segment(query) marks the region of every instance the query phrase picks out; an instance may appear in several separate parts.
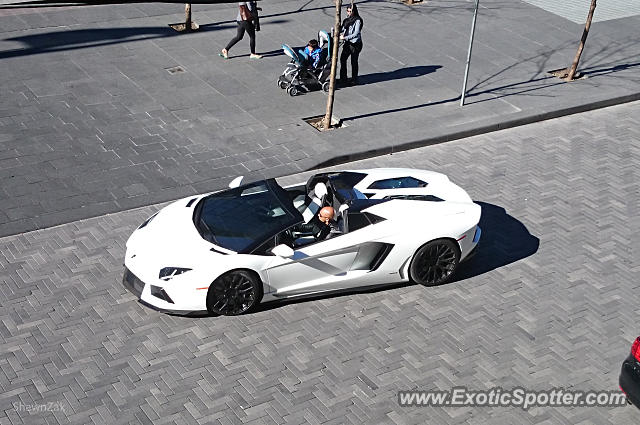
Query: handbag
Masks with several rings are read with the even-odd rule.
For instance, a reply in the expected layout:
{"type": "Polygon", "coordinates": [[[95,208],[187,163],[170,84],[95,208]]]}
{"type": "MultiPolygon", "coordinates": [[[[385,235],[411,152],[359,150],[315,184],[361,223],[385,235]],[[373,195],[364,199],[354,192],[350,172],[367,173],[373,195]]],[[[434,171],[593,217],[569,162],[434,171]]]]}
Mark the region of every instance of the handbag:
{"type": "Polygon", "coordinates": [[[248,2],[250,3],[252,8],[251,11],[252,18],[255,29],[255,31],[260,31],[259,12],[263,9],[259,7],[258,7],[256,2],[254,1],[252,2],[248,2]]]}

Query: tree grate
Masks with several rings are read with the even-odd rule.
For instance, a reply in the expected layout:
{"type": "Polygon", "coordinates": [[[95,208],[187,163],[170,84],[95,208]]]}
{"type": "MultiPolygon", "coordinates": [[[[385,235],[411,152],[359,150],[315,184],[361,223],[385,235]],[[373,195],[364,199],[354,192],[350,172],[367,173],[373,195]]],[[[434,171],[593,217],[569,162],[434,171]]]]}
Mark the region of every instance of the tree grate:
{"type": "Polygon", "coordinates": [[[181,66],[173,66],[175,67],[166,68],[167,71],[171,74],[183,73],[186,72],[184,68],[181,66]]]}

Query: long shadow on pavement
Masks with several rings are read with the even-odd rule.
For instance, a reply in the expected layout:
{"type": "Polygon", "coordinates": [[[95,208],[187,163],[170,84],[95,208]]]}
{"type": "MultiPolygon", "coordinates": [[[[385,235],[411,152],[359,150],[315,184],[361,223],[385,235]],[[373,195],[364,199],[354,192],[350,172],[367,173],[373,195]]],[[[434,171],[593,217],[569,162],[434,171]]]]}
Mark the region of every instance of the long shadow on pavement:
{"type": "MultiPolygon", "coordinates": [[[[53,52],[57,52],[105,46],[131,42],[171,37],[186,36],[190,33],[181,34],[168,27],[149,27],[101,28],[58,31],[21,36],[5,39],[7,41],[19,41],[27,47],[3,51],[0,51],[0,59],[53,52]]],[[[236,28],[236,23],[231,24],[212,26],[201,26],[200,32],[215,31],[228,29],[232,30],[236,28]]],[[[287,21],[271,21],[276,24],[287,21]]],[[[234,35],[229,30],[229,39],[234,35]]]]}
{"type": "Polygon", "coordinates": [[[373,73],[370,74],[360,75],[358,79],[358,85],[374,84],[385,81],[396,80],[407,78],[418,77],[434,72],[443,66],[439,65],[428,65],[426,66],[414,66],[402,68],[393,71],[373,73]]]}
{"type": "Polygon", "coordinates": [[[0,59],[52,52],[56,52],[112,45],[127,42],[131,42],[175,36],[180,34],[168,27],[155,27],[139,28],[135,27],[119,28],[103,28],[57,31],[9,38],[5,41],[19,41],[27,47],[0,52],[0,59]]]}
{"type": "MultiPolygon", "coordinates": [[[[477,103],[492,101],[500,98],[523,94],[532,95],[535,91],[565,84],[572,84],[554,77],[545,75],[541,77],[508,84],[480,91],[472,92],[468,92],[466,96],[467,100],[466,105],[477,103]],[[484,94],[492,94],[491,98],[478,98],[484,94]],[[515,91],[504,92],[512,88],[515,91]]],[[[460,96],[457,96],[449,98],[425,103],[361,114],[348,117],[342,117],[342,121],[346,122],[381,115],[401,112],[456,102],[460,101],[460,96]]],[[[608,66],[603,68],[591,67],[578,70],[586,75],[594,76],[613,73],[636,67],[640,65],[639,63],[628,63],[614,66],[608,66]]],[[[314,168],[321,168],[326,166],[335,165],[335,158],[318,164],[314,168]]]]}
{"type": "MultiPolygon", "coordinates": [[[[479,224],[482,230],[482,234],[476,255],[460,265],[453,279],[447,285],[483,274],[530,256],[537,252],[539,245],[539,239],[531,234],[523,223],[506,213],[505,208],[484,202],[475,202],[482,207],[482,214],[479,224]]],[[[327,299],[362,293],[374,293],[414,284],[410,283],[400,283],[391,285],[358,290],[356,289],[342,292],[299,299],[275,301],[259,305],[255,312],[266,311],[287,305],[313,301],[320,299],[327,299]]]]}

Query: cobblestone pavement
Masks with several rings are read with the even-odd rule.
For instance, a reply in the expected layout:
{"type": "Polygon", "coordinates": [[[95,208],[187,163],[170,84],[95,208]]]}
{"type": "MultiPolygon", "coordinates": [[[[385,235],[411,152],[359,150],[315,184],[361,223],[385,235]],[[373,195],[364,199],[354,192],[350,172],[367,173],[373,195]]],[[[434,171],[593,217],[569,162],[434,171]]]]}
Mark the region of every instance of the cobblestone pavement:
{"type": "Polygon", "coordinates": [[[282,43],[298,46],[333,24],[333,8],[328,0],[269,0],[263,4],[262,28],[257,41],[263,60],[248,60],[248,41],[243,40],[231,50],[231,59],[226,61],[216,55],[235,33],[236,5],[193,5],[193,16],[202,30],[192,34],[177,34],[166,25],[184,19],[183,5],[158,3],[69,8],[0,10],[0,237],[170,200],[180,196],[223,188],[231,177],[244,173],[248,180],[290,174],[335,161],[451,139],[541,119],[591,105],[640,98],[638,16],[593,23],[579,70],[589,77],[569,84],[548,75],[547,71],[567,66],[573,59],[583,26],[521,1],[483,0],[478,18],[465,108],[459,107],[473,8],[473,0],[429,0],[411,7],[394,0],[357,2],[365,20],[363,35],[365,46],[360,59],[360,85],[337,91],[334,111],[348,126],[338,131],[319,133],[301,119],[325,112],[326,96],[319,91],[292,98],[275,85],[288,60],[281,52],[282,43]]]}
{"type": "MultiPolygon", "coordinates": [[[[566,0],[562,2],[556,2],[548,0],[524,0],[525,2],[541,8],[570,20],[575,23],[582,24],[586,22],[588,8],[586,3],[578,0],[566,0]]],[[[592,22],[597,22],[607,20],[613,20],[631,16],[635,16],[640,14],[640,0],[612,0],[598,4],[593,17],[592,22]]]]}
{"type": "Polygon", "coordinates": [[[238,317],[183,318],[161,314],[140,305],[120,284],[125,239],[159,205],[141,208],[0,239],[0,348],[0,424],[102,423],[251,424],[267,423],[468,424],[499,423],[633,423],[638,419],[636,408],[461,408],[398,407],[396,391],[410,389],[446,389],[462,385],[475,389],[524,387],[537,390],[561,387],[582,390],[615,390],[620,366],[639,330],[636,323],[640,238],[640,169],[640,103],[633,103],[355,163],[349,167],[394,166],[418,167],[445,172],[483,206],[483,238],[479,254],[463,269],[455,282],[436,288],[409,286],[268,307],[254,314],[238,317]],[[29,413],[24,406],[39,406],[52,402],[65,410],[29,413]]]}

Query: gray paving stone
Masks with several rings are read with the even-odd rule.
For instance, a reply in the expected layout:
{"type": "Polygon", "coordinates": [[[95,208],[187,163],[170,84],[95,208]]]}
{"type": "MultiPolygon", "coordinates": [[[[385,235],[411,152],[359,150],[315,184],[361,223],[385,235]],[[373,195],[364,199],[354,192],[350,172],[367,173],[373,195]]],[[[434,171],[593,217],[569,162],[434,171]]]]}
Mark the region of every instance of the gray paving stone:
{"type": "MultiPolygon", "coordinates": [[[[151,421],[252,423],[257,421],[339,423],[585,423],[632,423],[633,408],[559,408],[522,410],[515,408],[426,408],[397,406],[396,391],[403,389],[447,389],[460,384],[479,390],[496,385],[540,389],[557,386],[579,389],[614,389],[618,367],[636,333],[633,324],[634,301],[637,238],[630,236],[640,224],[634,210],[638,203],[638,103],[630,104],[350,164],[349,168],[410,166],[439,170],[463,187],[483,206],[483,249],[460,272],[456,282],[437,288],[406,286],[379,291],[273,306],[247,316],[188,319],[159,314],[140,305],[120,285],[125,237],[160,206],[150,206],[0,239],[0,263],[5,272],[0,337],[5,347],[16,347],[0,358],[0,389],[27,402],[63,400],[69,409],[54,416],[60,422],[112,421],[119,423],[151,421]]],[[[0,419],[21,423],[45,423],[50,416],[16,413],[9,404],[0,419]]],[[[305,180],[310,172],[281,179],[284,184],[305,180]]]]}

